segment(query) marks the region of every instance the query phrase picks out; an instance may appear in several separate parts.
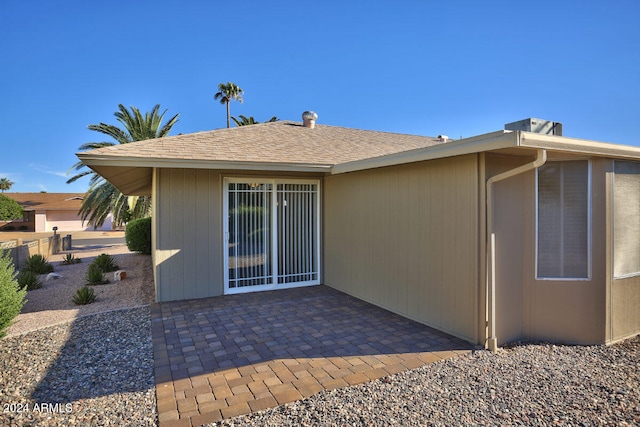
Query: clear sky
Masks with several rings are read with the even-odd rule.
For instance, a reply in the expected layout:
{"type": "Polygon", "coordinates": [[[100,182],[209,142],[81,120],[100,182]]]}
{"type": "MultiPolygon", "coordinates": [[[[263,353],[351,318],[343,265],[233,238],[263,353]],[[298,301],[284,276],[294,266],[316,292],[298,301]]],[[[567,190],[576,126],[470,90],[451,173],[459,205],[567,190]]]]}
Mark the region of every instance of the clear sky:
{"type": "Polygon", "coordinates": [[[489,0],[341,1],[166,1],[6,0],[0,10],[0,175],[15,182],[11,191],[83,192],[89,187],[86,179],[71,185],[65,184],[68,169],[78,160],[74,154],[82,143],[109,139],[86,129],[91,123],[117,123],[113,114],[120,103],[147,111],[159,103],[168,116],[181,113],[171,135],[226,127],[225,108],[212,98],[220,82],[232,81],[245,90],[244,104],[231,103],[232,116],[242,114],[263,121],[273,117],[299,121],[303,110],[316,110],[321,124],[434,136],[443,133],[455,139],[502,129],[505,123],[531,117],[563,122],[565,136],[640,146],[640,0],[493,1],[489,0]]]}

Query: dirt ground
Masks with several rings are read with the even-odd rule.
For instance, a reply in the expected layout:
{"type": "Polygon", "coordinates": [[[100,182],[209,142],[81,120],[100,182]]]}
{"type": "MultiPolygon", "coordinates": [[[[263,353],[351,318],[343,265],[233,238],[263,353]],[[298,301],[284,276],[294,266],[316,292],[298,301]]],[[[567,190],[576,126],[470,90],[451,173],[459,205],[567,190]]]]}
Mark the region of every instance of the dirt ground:
{"type": "Polygon", "coordinates": [[[96,249],[67,251],[82,259],[81,263],[70,265],[61,264],[67,252],[49,257],[48,261],[54,265],[54,273],[63,276],[59,278],[50,278],[46,275],[39,276],[44,286],[40,289],[27,292],[27,302],[18,316],[14,319],[14,323],[8,330],[8,336],[16,335],[44,327],[72,320],[78,317],[99,312],[150,304],[155,301],[151,257],[130,252],[124,244],[96,249]],[[126,271],[126,278],[122,281],[116,282],[112,273],[106,273],[110,284],[93,286],[97,299],[94,303],[80,306],[75,305],[71,299],[77,290],[86,284],[85,277],[88,266],[94,258],[104,252],[113,256],[120,269],[126,271]]]}

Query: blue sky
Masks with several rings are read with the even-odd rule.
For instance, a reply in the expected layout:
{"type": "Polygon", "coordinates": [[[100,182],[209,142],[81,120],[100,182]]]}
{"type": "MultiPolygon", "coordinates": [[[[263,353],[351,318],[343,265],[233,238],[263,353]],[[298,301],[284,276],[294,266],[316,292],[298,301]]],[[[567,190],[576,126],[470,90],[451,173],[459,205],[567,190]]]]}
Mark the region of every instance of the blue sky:
{"type": "Polygon", "coordinates": [[[147,111],[159,103],[168,116],[181,113],[171,135],[225,127],[225,108],[212,98],[219,82],[232,81],[245,90],[244,104],[231,103],[232,116],[242,114],[263,121],[271,117],[299,121],[303,110],[316,110],[321,124],[425,135],[469,136],[501,129],[505,123],[533,116],[563,122],[565,136],[640,146],[640,0],[579,0],[524,2],[502,1],[263,1],[166,1],[140,2],[112,0],[108,2],[31,0],[3,2],[0,18],[0,175],[15,182],[11,191],[83,192],[89,187],[86,179],[71,185],[65,184],[68,169],[78,160],[73,153],[85,142],[106,140],[99,134],[86,129],[89,124],[102,122],[117,124],[113,114],[120,103],[147,111]]]}

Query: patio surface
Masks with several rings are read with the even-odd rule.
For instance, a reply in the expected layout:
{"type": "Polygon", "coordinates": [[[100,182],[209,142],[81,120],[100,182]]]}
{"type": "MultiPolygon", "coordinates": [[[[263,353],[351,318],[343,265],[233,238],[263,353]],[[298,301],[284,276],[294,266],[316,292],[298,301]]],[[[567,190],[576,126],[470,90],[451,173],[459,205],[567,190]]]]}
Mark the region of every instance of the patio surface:
{"type": "Polygon", "coordinates": [[[151,306],[159,426],[198,426],[215,421],[269,408],[308,397],[321,391],[359,384],[468,352],[473,348],[469,343],[387,311],[325,286],[314,286],[302,288],[216,297],[204,299],[162,303],[151,306]]]}

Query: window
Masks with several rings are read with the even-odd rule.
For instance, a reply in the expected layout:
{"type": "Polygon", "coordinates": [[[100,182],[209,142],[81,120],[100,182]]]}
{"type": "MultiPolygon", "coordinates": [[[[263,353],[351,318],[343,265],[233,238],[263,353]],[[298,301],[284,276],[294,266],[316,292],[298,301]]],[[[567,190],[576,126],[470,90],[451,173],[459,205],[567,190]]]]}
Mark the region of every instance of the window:
{"type": "Polygon", "coordinates": [[[549,162],[537,170],[537,201],[536,248],[537,254],[536,277],[544,279],[588,279],[590,275],[590,181],[589,162],[585,159],[576,161],[555,161],[549,162]]]}
{"type": "Polygon", "coordinates": [[[640,274],[640,163],[621,161],[615,161],[614,168],[613,211],[613,250],[614,278],[626,277],[640,274]]]}

